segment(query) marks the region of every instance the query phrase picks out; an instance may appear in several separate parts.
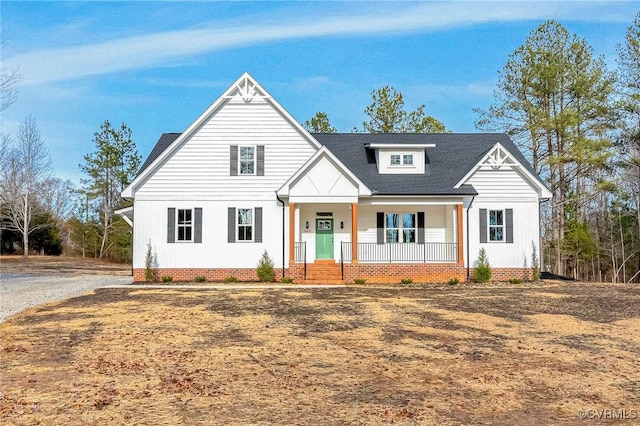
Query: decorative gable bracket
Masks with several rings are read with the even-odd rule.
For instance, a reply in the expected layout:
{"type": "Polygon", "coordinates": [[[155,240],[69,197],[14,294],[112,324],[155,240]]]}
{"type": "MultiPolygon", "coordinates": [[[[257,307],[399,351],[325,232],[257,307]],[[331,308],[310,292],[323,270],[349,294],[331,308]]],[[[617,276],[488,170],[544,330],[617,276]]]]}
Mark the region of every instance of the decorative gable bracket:
{"type": "Polygon", "coordinates": [[[486,156],[484,160],[481,164],[483,166],[488,166],[495,170],[500,169],[504,164],[511,167],[519,165],[513,160],[511,155],[503,148],[499,145],[496,145],[492,151],[486,156]]]}
{"type": "Polygon", "coordinates": [[[260,91],[257,85],[249,75],[245,74],[232,87],[236,89],[223,96],[224,99],[229,99],[240,98],[243,102],[250,103],[256,98],[265,100],[271,97],[265,94],[260,91]]]}

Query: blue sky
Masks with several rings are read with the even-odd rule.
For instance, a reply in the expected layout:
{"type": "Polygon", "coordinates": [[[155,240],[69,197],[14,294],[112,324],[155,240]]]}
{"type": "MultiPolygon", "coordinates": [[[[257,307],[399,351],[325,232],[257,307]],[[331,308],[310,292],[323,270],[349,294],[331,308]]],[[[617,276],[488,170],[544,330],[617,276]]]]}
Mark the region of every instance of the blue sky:
{"type": "Polygon", "coordinates": [[[247,71],[301,123],[318,111],[325,111],[339,131],[349,132],[365,120],[364,109],[371,101],[371,91],[388,83],[404,94],[407,110],[425,104],[427,113],[443,121],[454,132],[475,132],[473,107],[485,109],[491,104],[498,74],[511,54],[539,24],[550,18],[561,22],[569,31],[587,39],[598,55],[603,55],[610,68],[615,68],[616,49],[640,8],[638,2],[563,1],[457,2],[336,2],[199,2],[177,1],[151,2],[35,2],[2,0],[0,12],[7,35],[2,52],[3,64],[12,67],[19,66],[23,76],[18,88],[18,99],[1,117],[2,132],[16,135],[18,125],[30,113],[37,121],[59,177],[79,183],[82,157],[93,150],[93,134],[107,118],[116,126],[124,121],[132,130],[140,154],[145,158],[162,132],[183,132],[242,72],[247,71]]]}

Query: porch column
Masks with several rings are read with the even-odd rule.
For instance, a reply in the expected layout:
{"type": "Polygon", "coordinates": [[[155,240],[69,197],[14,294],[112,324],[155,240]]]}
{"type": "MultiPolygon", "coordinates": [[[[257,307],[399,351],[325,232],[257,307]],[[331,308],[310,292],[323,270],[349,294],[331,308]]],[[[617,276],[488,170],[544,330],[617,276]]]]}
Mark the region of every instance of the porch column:
{"type": "Polygon", "coordinates": [[[458,265],[464,265],[463,250],[463,223],[462,204],[457,204],[456,207],[457,229],[457,239],[458,247],[457,245],[458,253],[458,265]]]}
{"type": "Polygon", "coordinates": [[[352,228],[351,232],[352,252],[352,263],[354,264],[358,263],[358,203],[352,203],[351,207],[351,216],[352,228]]]}
{"type": "Polygon", "coordinates": [[[295,203],[291,202],[289,204],[289,266],[293,265],[295,261],[295,203]]]}

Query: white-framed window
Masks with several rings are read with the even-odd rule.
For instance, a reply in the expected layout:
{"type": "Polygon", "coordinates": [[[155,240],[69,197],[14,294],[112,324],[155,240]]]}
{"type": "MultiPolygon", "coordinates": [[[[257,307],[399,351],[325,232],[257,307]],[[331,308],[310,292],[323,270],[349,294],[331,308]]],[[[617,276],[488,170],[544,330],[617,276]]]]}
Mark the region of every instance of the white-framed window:
{"type": "Polygon", "coordinates": [[[177,222],[176,226],[177,236],[177,241],[183,241],[188,242],[193,241],[193,209],[177,209],[177,222]]]}
{"type": "Polygon", "coordinates": [[[253,225],[254,227],[253,209],[251,208],[237,208],[237,241],[253,241],[254,237],[254,232],[253,225]]]}
{"type": "Polygon", "coordinates": [[[393,166],[413,166],[413,154],[391,154],[390,157],[390,165],[393,166]]]}
{"type": "Polygon", "coordinates": [[[238,170],[240,175],[256,175],[256,146],[239,146],[239,157],[238,155],[239,166],[238,170]]]}
{"type": "Polygon", "coordinates": [[[504,228],[505,224],[504,217],[505,219],[504,210],[488,210],[488,223],[489,241],[498,242],[503,242],[505,239],[505,235],[504,228]]]}
{"type": "Polygon", "coordinates": [[[385,213],[385,241],[388,243],[397,243],[401,242],[408,243],[416,243],[416,213],[385,213]]]}

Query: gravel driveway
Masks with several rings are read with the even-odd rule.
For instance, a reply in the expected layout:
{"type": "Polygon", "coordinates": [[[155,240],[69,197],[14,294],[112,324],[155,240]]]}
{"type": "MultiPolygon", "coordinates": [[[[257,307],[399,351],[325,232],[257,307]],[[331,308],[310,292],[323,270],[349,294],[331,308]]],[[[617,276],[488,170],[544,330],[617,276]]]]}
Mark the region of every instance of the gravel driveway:
{"type": "Polygon", "coordinates": [[[132,282],[132,276],[96,275],[56,274],[55,273],[39,274],[9,273],[0,272],[0,322],[4,321],[10,316],[20,312],[27,308],[45,303],[64,299],[82,294],[103,286],[117,284],[127,284],[132,282]]]}

